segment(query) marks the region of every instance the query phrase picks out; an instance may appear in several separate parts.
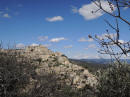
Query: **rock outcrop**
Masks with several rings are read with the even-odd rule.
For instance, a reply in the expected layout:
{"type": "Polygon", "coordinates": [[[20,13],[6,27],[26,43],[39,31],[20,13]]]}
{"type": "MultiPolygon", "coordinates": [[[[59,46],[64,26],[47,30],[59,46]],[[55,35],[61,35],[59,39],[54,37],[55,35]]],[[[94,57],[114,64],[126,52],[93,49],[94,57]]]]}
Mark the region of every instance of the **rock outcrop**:
{"type": "Polygon", "coordinates": [[[68,59],[64,54],[57,52],[53,52],[42,45],[38,45],[40,46],[29,46],[24,49],[18,49],[16,52],[20,54],[20,56],[21,56],[31,59],[33,62],[35,66],[36,64],[38,68],[35,70],[38,75],[40,75],[44,74],[44,72],[50,73],[51,72],[55,72],[60,79],[65,81],[67,85],[69,85],[75,88],[82,88],[86,86],[86,85],[95,86],[97,82],[96,78],[93,74],[89,73],[90,72],[86,69],[82,67],[75,64],[70,63],[68,59]]]}

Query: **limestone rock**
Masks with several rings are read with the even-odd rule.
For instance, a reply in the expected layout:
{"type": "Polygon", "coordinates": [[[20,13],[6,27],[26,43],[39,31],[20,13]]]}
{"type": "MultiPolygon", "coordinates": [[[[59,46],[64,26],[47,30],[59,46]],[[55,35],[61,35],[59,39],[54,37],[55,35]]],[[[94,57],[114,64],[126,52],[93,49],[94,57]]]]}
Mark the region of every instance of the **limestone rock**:
{"type": "MultiPolygon", "coordinates": [[[[39,67],[35,69],[37,70],[35,70],[38,75],[41,75],[45,73],[43,72],[47,72],[49,73],[53,71],[54,72],[58,75],[60,79],[65,80],[67,85],[71,85],[73,87],[78,88],[82,88],[86,86],[87,85],[94,86],[97,82],[96,78],[93,74],[89,73],[90,72],[86,69],[82,67],[75,64],[70,63],[68,59],[64,54],[57,52],[53,52],[45,47],[41,45],[37,46],[29,46],[24,49],[21,49],[17,50],[17,53],[20,53],[21,56],[24,57],[31,59],[33,62],[33,64],[38,66],[39,67]]],[[[13,53],[15,53],[14,51],[13,53]]]]}

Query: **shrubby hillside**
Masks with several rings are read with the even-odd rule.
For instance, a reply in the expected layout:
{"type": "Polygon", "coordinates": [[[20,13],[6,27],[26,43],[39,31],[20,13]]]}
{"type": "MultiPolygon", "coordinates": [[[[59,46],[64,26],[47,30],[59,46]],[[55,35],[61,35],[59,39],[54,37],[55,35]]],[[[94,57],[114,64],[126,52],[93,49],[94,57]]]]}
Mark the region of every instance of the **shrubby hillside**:
{"type": "Polygon", "coordinates": [[[85,68],[81,66],[71,63],[68,58],[64,55],[58,52],[53,52],[45,47],[41,45],[37,46],[29,46],[23,49],[0,49],[0,70],[1,68],[0,75],[0,95],[3,97],[54,97],[58,96],[65,97],[79,97],[85,95],[94,95],[93,90],[94,90],[97,83],[96,76],[92,74],[85,68]],[[85,90],[89,91],[83,93],[84,89],[85,90]]]}
{"type": "Polygon", "coordinates": [[[63,97],[106,97],[104,96],[111,97],[129,97],[130,95],[130,65],[124,64],[120,65],[117,63],[109,67],[103,66],[105,65],[85,63],[81,61],[73,60],[68,59],[64,54],[57,52],[53,52],[45,47],[41,45],[37,46],[29,46],[23,49],[0,49],[0,97],[58,97],[56,96],[63,97]]]}

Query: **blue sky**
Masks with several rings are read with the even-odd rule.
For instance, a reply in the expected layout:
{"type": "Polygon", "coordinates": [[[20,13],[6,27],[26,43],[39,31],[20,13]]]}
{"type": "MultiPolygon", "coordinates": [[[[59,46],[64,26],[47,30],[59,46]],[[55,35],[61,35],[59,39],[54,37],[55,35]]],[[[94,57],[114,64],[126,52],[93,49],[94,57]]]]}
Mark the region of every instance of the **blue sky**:
{"type": "MultiPolygon", "coordinates": [[[[2,40],[4,44],[4,45],[9,44],[14,44],[14,43],[19,47],[30,45],[42,44],[46,46],[51,50],[61,52],[71,58],[98,58],[102,55],[99,55],[96,51],[97,47],[97,43],[87,37],[89,34],[93,35],[98,34],[100,35],[104,33],[106,29],[110,28],[104,21],[104,19],[106,19],[113,22],[113,18],[108,15],[101,12],[93,16],[89,12],[94,8],[92,3],[88,0],[0,0],[0,40],[2,40]]],[[[130,33],[128,25],[127,25],[122,22],[120,23],[121,33],[121,39],[127,42],[130,38],[130,33]]],[[[126,19],[127,18],[130,22],[130,8],[125,8],[127,9],[122,9],[122,13],[126,19]]]]}

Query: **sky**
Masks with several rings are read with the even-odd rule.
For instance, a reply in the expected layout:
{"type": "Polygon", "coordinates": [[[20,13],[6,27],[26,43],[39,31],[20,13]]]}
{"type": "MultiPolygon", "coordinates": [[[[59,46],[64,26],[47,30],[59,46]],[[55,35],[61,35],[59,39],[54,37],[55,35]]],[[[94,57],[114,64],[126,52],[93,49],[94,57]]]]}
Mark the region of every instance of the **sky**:
{"type": "MultiPolygon", "coordinates": [[[[105,33],[106,29],[111,29],[104,21],[104,19],[110,20],[113,25],[114,23],[114,19],[110,16],[100,11],[94,14],[90,13],[92,12],[90,11],[97,10],[97,7],[91,1],[87,0],[0,0],[0,39],[3,43],[6,48],[7,45],[11,45],[14,44],[19,48],[30,45],[34,46],[40,44],[41,44],[45,46],[53,51],[57,51],[62,53],[69,57],[70,58],[82,59],[83,58],[100,58],[103,56],[97,53],[98,45],[93,39],[89,39],[87,35],[95,35],[95,34],[103,36],[106,32],[105,33]]],[[[123,41],[129,41],[130,37],[130,33],[129,26],[122,22],[123,21],[118,21],[120,22],[120,31],[121,37],[119,38],[123,41]]],[[[121,11],[124,17],[129,21],[130,21],[130,9],[128,8],[122,8],[121,11]]],[[[102,1],[103,5],[106,9],[106,10],[110,11],[110,9],[104,0],[102,1]]],[[[114,11],[118,10],[115,7],[114,11]]],[[[112,34],[115,31],[111,30],[112,34]]]]}

